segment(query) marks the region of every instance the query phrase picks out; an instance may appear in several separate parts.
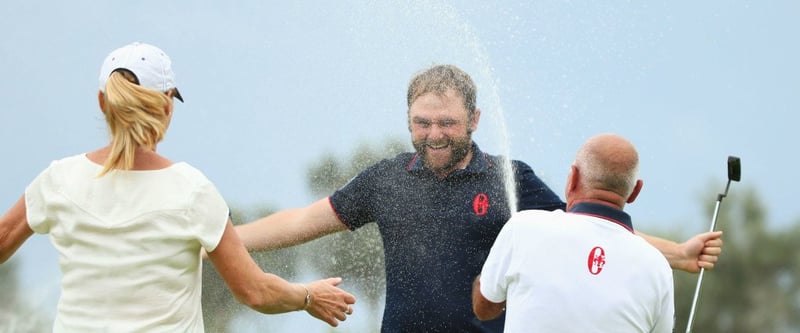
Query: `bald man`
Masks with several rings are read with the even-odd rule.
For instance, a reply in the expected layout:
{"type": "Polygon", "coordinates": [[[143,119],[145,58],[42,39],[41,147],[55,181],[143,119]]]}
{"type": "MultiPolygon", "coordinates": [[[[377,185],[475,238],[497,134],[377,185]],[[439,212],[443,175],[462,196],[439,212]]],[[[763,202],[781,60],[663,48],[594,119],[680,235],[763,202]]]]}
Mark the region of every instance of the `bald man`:
{"type": "Polygon", "coordinates": [[[567,178],[566,195],[566,211],[549,211],[529,210],[516,213],[504,226],[493,246],[473,289],[473,310],[480,320],[493,319],[506,310],[505,332],[672,332],[674,309],[672,272],[666,259],[658,250],[636,234],[630,216],[622,210],[625,205],[635,200],[644,184],[638,178],[638,153],[628,140],[612,133],[591,137],[579,150],[567,178]]]}

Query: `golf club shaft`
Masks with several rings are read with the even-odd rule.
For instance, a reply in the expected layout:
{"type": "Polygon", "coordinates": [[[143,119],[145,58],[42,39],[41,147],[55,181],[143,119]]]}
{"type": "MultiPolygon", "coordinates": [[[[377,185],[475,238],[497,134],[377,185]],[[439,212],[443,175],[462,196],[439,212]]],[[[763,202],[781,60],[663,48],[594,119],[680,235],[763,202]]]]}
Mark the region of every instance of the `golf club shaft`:
{"type": "MultiPolygon", "coordinates": [[[[685,333],[691,333],[694,317],[695,312],[701,286],[704,274],[704,268],[701,268],[699,275],[698,280],[694,294],[692,304],[686,329],[685,333]]],[[[709,232],[713,232],[715,228],[721,202],[724,195],[719,195],[715,207],[709,232]]],[[[729,186],[730,182],[729,180],[728,184],[729,186]]],[[[726,194],[727,192],[727,186],[726,188],[726,194]]]]}
{"type": "Polygon", "coordinates": [[[702,267],[699,275],[698,280],[694,294],[693,300],[686,329],[685,333],[691,333],[694,316],[697,302],[702,281],[704,273],[704,269],[702,267]]]}

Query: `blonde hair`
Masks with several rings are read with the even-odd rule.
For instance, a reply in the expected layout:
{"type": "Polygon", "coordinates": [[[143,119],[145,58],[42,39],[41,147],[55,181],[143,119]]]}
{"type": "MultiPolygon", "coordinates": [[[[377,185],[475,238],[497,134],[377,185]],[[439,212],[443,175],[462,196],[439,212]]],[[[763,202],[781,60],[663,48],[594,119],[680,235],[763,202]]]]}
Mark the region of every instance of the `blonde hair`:
{"type": "Polygon", "coordinates": [[[110,131],[111,141],[109,155],[99,176],[102,176],[115,169],[128,170],[133,169],[135,152],[138,147],[152,149],[163,139],[169,123],[170,118],[166,109],[172,107],[170,97],[163,92],[144,88],[134,83],[135,77],[128,78],[123,71],[115,71],[109,76],[103,96],[103,112],[110,131]]]}

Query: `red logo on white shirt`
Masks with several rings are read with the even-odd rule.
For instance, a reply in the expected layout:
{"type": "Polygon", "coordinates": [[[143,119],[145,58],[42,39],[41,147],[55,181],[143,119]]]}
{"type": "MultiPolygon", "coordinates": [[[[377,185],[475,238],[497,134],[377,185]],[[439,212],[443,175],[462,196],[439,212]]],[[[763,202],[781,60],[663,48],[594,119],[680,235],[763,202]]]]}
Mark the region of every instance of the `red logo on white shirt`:
{"type": "Polygon", "coordinates": [[[474,213],[478,216],[483,216],[488,212],[489,204],[489,200],[487,195],[483,193],[478,193],[473,200],[473,209],[474,213]]]}
{"type": "Polygon", "coordinates": [[[588,269],[590,273],[594,275],[598,275],[602,270],[605,263],[605,253],[603,247],[596,246],[589,252],[588,259],[588,269]]]}

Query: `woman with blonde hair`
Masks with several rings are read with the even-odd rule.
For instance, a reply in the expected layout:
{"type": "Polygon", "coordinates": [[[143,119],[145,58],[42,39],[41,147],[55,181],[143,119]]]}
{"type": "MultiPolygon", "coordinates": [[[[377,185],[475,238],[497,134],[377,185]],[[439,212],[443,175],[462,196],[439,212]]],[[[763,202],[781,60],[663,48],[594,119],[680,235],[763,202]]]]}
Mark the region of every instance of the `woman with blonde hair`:
{"type": "Polygon", "coordinates": [[[206,252],[210,260],[238,300],[257,311],[270,314],[301,310],[335,327],[351,313],[354,296],[338,288],[341,278],[329,278],[307,284],[291,283],[275,275],[263,272],[251,258],[234,230],[227,205],[213,184],[198,170],[184,162],[173,162],[155,151],[169,127],[173,110],[173,98],[184,101],[176,86],[170,58],[158,47],[141,43],[133,43],[110,52],[101,68],[98,100],[112,138],[107,146],[87,153],[56,160],[33,180],[17,203],[0,218],[0,264],[6,261],[33,233],[48,234],[59,255],[59,263],[62,274],[61,293],[54,325],[54,332],[100,331],[111,332],[202,332],[201,288],[202,252],[206,252]]]}

